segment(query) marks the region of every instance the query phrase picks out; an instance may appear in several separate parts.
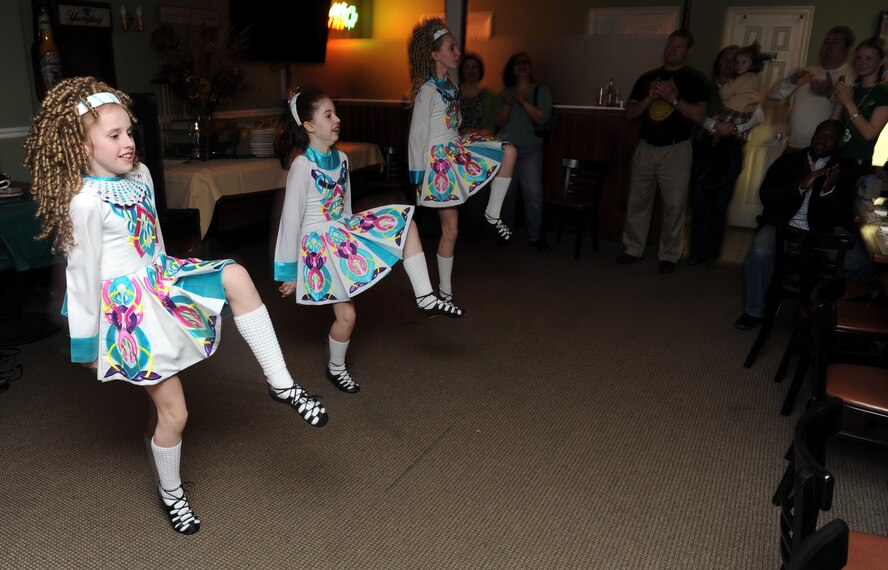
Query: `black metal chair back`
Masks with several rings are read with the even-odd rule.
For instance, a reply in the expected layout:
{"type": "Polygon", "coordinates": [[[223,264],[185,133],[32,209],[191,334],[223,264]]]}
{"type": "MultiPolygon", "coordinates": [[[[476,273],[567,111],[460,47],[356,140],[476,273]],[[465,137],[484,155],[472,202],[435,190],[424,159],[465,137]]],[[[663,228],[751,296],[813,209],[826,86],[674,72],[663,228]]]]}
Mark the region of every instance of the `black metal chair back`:
{"type": "Polygon", "coordinates": [[[780,547],[784,568],[788,567],[806,539],[815,534],[819,512],[831,509],[835,482],[830,472],[824,467],[827,441],[840,430],[843,404],[839,398],[829,398],[810,408],[797,422],[794,433],[794,441],[786,455],[789,462],[772,502],[781,507],[780,524],[780,547]]]}
{"type": "Polygon", "coordinates": [[[564,158],[561,163],[564,170],[564,177],[562,190],[564,198],[576,199],[588,203],[590,208],[597,205],[608,169],[608,163],[603,161],[596,161],[564,158]]]}
{"type": "Polygon", "coordinates": [[[563,183],[560,196],[547,198],[544,201],[545,209],[557,215],[557,226],[556,243],[560,243],[564,222],[562,214],[566,211],[576,214],[574,220],[576,232],[575,250],[574,257],[579,260],[585,222],[589,220],[592,228],[593,242],[593,250],[597,253],[599,249],[598,226],[598,204],[609,166],[607,162],[569,158],[563,158],[562,165],[564,172],[563,183]]]}
{"type": "Polygon", "coordinates": [[[384,162],[383,175],[386,180],[401,181],[407,181],[409,178],[409,171],[407,158],[406,154],[402,148],[394,146],[385,146],[382,150],[384,162]]]}

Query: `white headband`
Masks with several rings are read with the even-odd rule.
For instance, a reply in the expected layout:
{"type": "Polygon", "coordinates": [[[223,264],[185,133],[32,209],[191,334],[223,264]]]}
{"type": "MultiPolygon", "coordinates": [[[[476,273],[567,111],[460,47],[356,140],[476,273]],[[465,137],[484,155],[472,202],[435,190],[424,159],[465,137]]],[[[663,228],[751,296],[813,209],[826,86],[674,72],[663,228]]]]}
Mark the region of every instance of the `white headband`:
{"type": "Polygon", "coordinates": [[[299,116],[297,110],[297,105],[296,105],[298,97],[301,92],[297,92],[291,99],[289,104],[291,112],[298,126],[302,126],[302,121],[299,116]]]}
{"type": "Polygon", "coordinates": [[[88,96],[85,101],[79,101],[76,108],[79,117],[89,112],[90,109],[94,109],[105,104],[113,103],[122,104],[119,98],[114,94],[107,92],[100,92],[88,96]]]}
{"type": "Polygon", "coordinates": [[[438,40],[442,36],[447,34],[451,32],[446,28],[442,28],[433,33],[433,42],[438,40]]]}

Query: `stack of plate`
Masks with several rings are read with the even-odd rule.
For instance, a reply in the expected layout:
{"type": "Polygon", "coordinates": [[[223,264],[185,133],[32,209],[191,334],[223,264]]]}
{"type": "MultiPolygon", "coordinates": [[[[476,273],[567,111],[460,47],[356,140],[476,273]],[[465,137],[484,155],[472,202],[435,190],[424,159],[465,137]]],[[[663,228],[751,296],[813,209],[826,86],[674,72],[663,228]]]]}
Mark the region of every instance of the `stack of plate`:
{"type": "Polygon", "coordinates": [[[273,157],[274,153],[273,146],[274,140],[277,134],[277,129],[273,128],[255,129],[250,131],[250,153],[257,157],[273,157]]]}
{"type": "Polygon", "coordinates": [[[11,186],[7,186],[0,189],[0,204],[19,201],[23,199],[24,192],[21,187],[11,186]]]}

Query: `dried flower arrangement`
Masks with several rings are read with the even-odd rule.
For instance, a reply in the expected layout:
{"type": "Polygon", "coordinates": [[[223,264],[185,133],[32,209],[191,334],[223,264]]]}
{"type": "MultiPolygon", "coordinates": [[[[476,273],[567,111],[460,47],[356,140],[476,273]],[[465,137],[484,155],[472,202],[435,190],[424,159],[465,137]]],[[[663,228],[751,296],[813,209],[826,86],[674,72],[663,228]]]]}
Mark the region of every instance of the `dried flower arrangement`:
{"type": "Polygon", "coordinates": [[[209,116],[216,106],[244,90],[246,85],[243,75],[235,64],[236,58],[244,52],[246,37],[243,32],[235,34],[230,27],[192,26],[185,46],[172,27],[163,24],[152,33],[152,45],[162,55],[162,64],[154,79],[155,83],[167,84],[175,94],[183,98],[195,116],[209,116]]]}

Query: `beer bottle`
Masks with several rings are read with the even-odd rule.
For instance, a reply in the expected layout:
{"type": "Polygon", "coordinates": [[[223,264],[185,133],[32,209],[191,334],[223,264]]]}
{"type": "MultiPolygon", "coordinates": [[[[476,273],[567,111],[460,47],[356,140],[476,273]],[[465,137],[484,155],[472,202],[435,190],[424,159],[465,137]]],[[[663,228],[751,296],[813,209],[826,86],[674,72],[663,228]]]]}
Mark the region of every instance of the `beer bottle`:
{"type": "Polygon", "coordinates": [[[38,19],[38,52],[39,70],[42,78],[43,86],[46,91],[50,89],[62,79],[62,74],[61,57],[59,49],[54,41],[50,18],[48,11],[46,7],[41,7],[38,19]]]}

